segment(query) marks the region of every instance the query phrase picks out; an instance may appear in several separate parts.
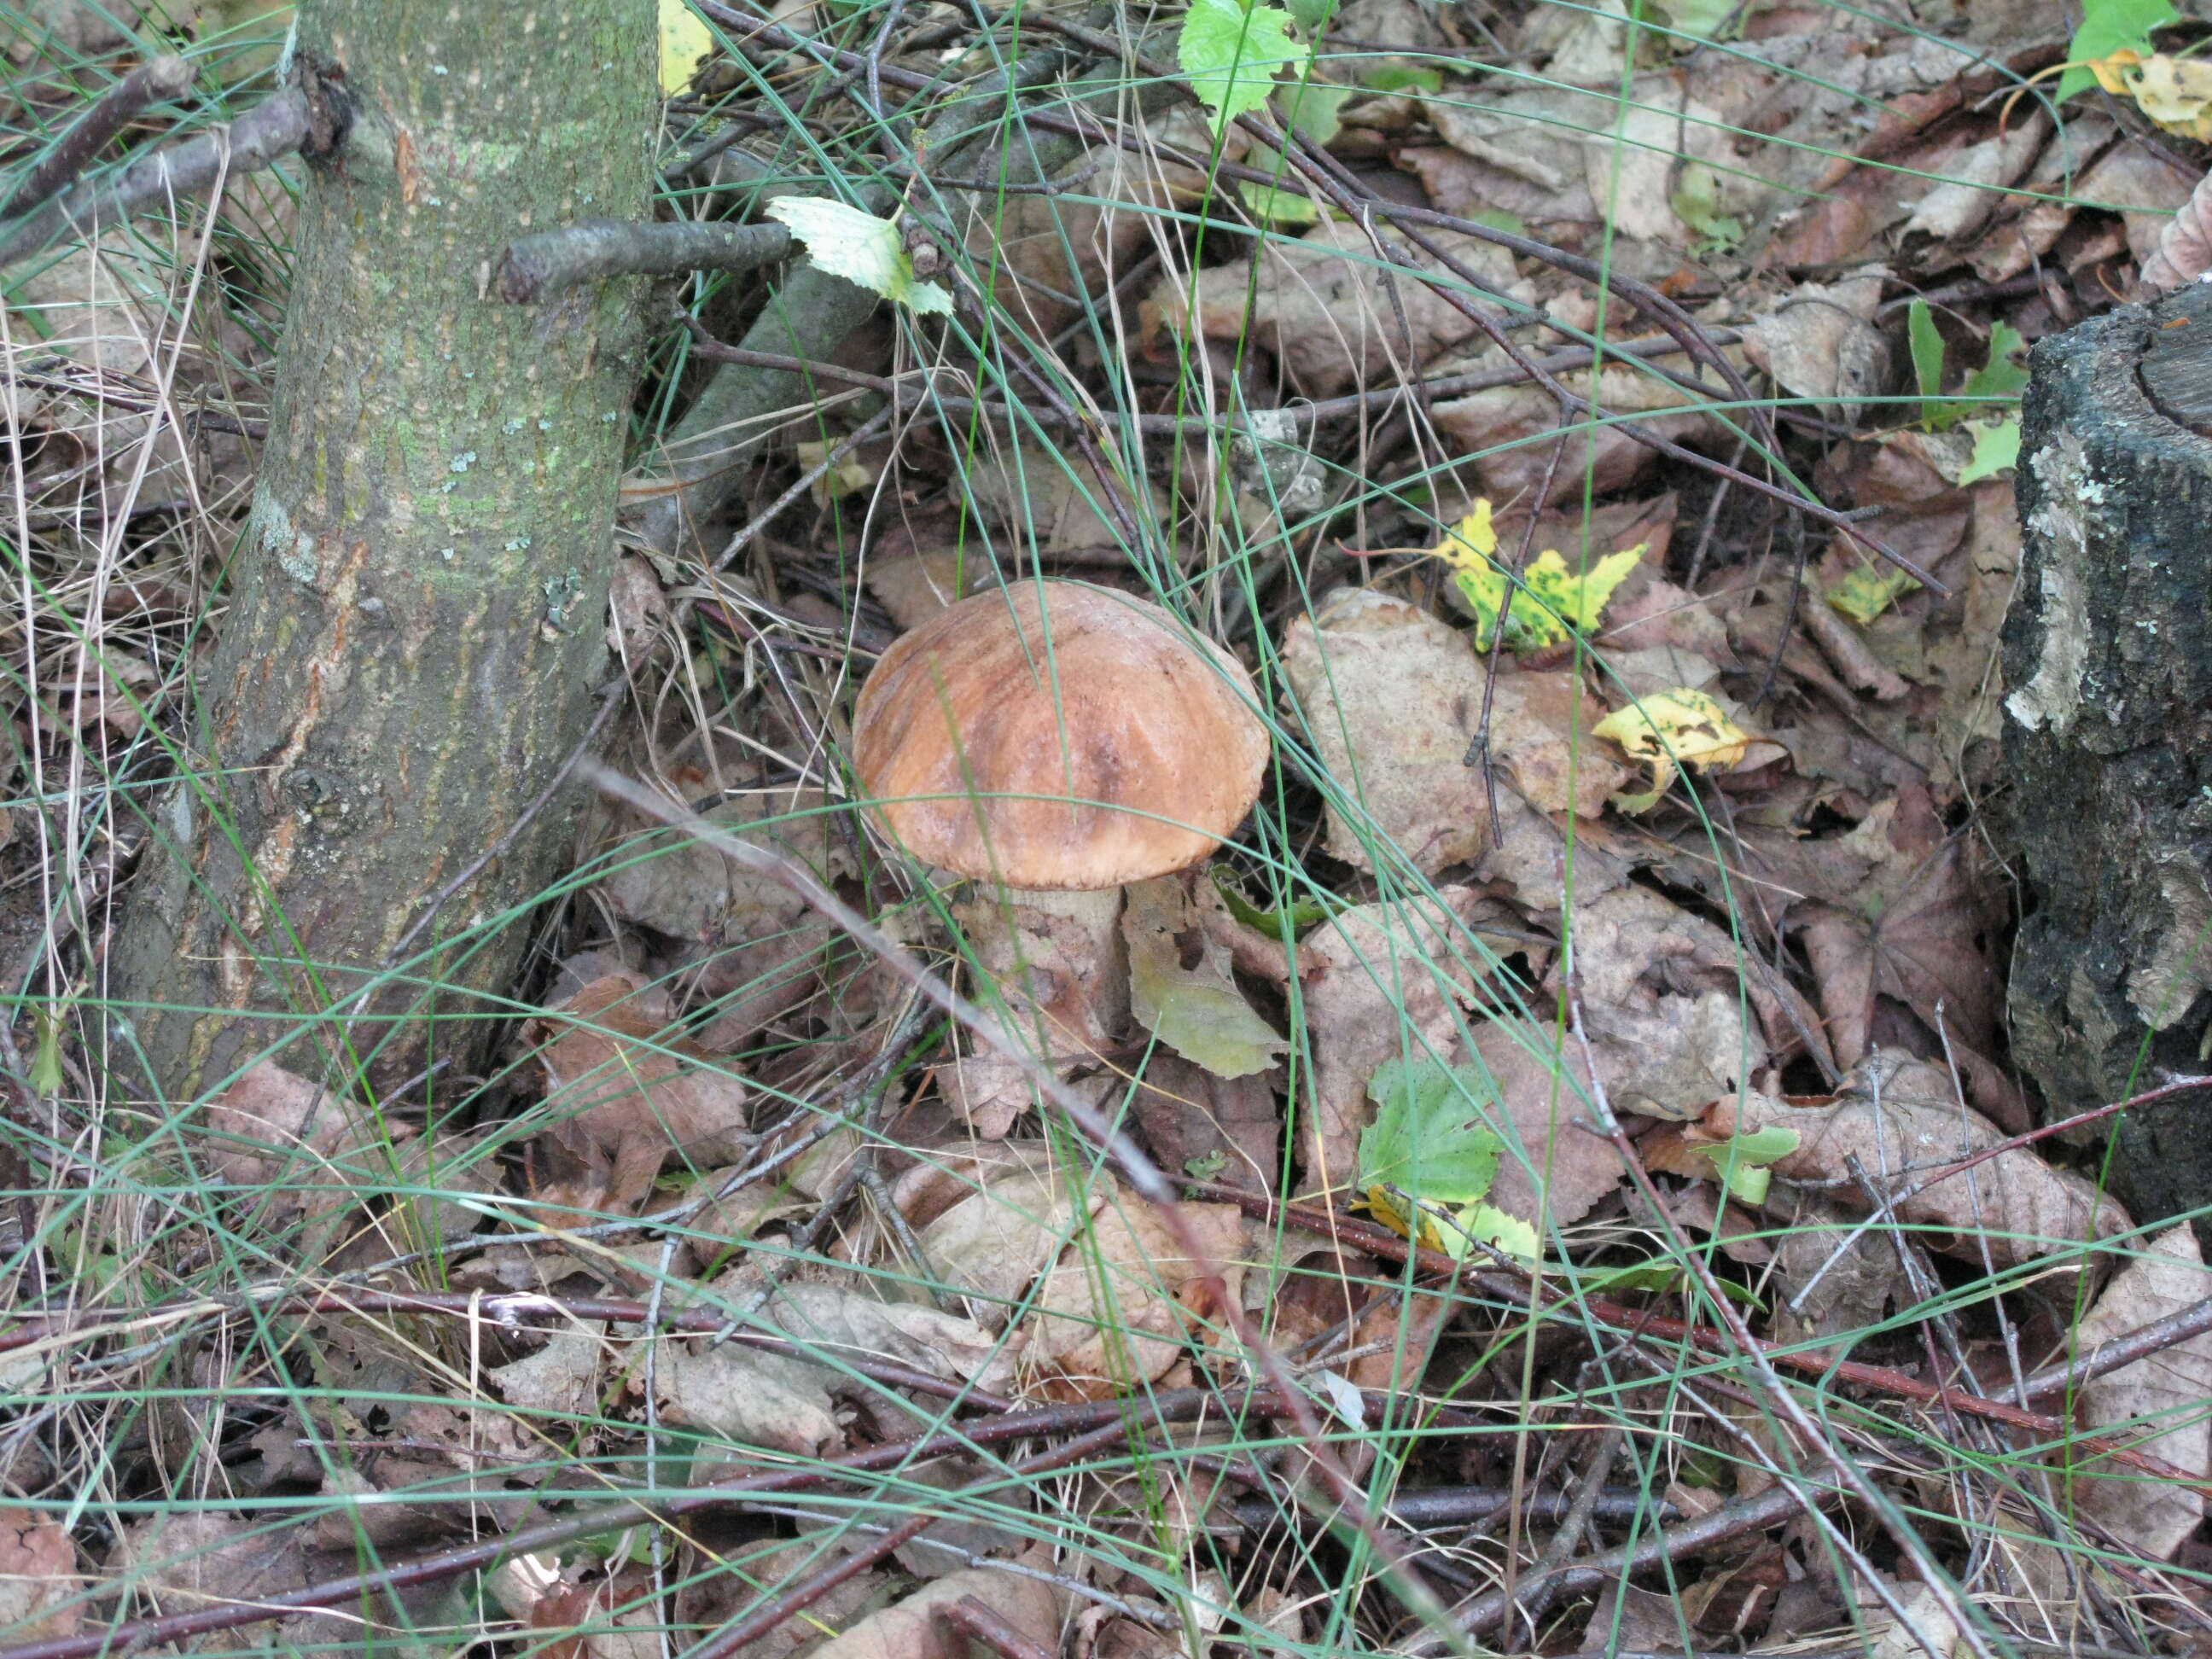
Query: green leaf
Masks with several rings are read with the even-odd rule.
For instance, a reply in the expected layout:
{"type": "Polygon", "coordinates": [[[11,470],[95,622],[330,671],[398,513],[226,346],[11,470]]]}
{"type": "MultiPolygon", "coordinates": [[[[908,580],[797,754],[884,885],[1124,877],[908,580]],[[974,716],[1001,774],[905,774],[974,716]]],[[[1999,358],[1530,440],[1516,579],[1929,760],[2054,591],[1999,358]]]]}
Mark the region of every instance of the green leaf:
{"type": "Polygon", "coordinates": [[[1182,937],[1195,925],[1179,888],[1165,894],[1158,883],[1131,890],[1121,927],[1128,951],[1132,1014],[1141,1025],[1182,1056],[1219,1078],[1235,1079],[1266,1070],[1289,1044],[1254,1010],[1233,980],[1225,950],[1208,946],[1187,967],[1182,957],[1182,937]]]}
{"type": "Polygon", "coordinates": [[[780,197],[768,202],[764,215],[787,226],[794,237],[805,245],[813,264],[921,313],[951,314],[951,295],[937,283],[918,281],[896,225],[843,203],[817,198],[780,197]]]}
{"type": "MultiPolygon", "coordinates": [[[[1357,87],[1341,86],[1309,79],[1285,92],[1281,106],[1286,127],[1316,146],[1326,146],[1336,138],[1340,130],[1340,112],[1343,105],[1360,91],[1357,87]]],[[[1258,167],[1268,163],[1248,156],[1245,165],[1258,167]]]]}
{"type": "Polygon", "coordinates": [[[1243,892],[1234,869],[1226,866],[1216,866],[1211,872],[1216,889],[1236,921],[1273,939],[1282,939],[1286,926],[1293,936],[1324,921],[1339,909],[1348,907],[1325,897],[1299,898],[1283,907],[1263,910],[1252,904],[1243,892]]]}
{"type": "Polygon", "coordinates": [[[1993,324],[1985,364],[1972,372],[1961,389],[1962,395],[1977,398],[2003,398],[2021,396],[2028,384],[2029,370],[2014,359],[2026,345],[2025,337],[2006,323],[1999,322],[1993,324]]]}
{"type": "Polygon", "coordinates": [[[1308,60],[1310,50],[1290,39],[1291,14],[1277,7],[1241,3],[1239,0],[1194,0],[1178,40],[1178,63],[1194,90],[1210,112],[1218,132],[1237,117],[1262,108],[1274,88],[1274,76],[1283,70],[1301,68],[1308,60]]]}
{"type": "Polygon", "coordinates": [[[1674,214],[1700,238],[1699,252],[1723,252],[1741,242],[1747,232],[1741,219],[1719,212],[1719,175],[1711,167],[1698,162],[1686,167],[1671,204],[1674,214]]]}
{"type": "Polygon", "coordinates": [[[1679,33],[1703,40],[1715,40],[1723,25],[1738,17],[1742,9],[1740,0],[1662,0],[1661,8],[1667,15],[1668,26],[1679,33]]]}
{"type": "Polygon", "coordinates": [[[1771,1124],[1755,1131],[1735,1136],[1724,1142],[1698,1149],[1713,1165],[1716,1176],[1727,1194],[1747,1204],[1757,1204],[1765,1199],[1771,1180],[1771,1164],[1796,1152],[1802,1140],[1797,1131],[1771,1124]]]}
{"type": "Polygon", "coordinates": [[[27,1073],[27,1082],[33,1092],[43,1099],[59,1096],[65,1082],[61,1054],[64,1023],[62,1015],[40,1007],[33,1009],[38,1043],[27,1073]]]}
{"type": "Polygon", "coordinates": [[[1831,606],[1863,627],[1869,626],[1901,595],[1918,589],[1922,584],[1905,572],[1886,565],[1859,567],[1827,591],[1826,597],[1831,606]]]}
{"type": "Polygon", "coordinates": [[[680,0],[658,0],[658,32],[660,84],[665,95],[673,97],[684,92],[693,79],[699,59],[714,50],[714,40],[705,23],[680,0]]]}
{"type": "Polygon", "coordinates": [[[1376,1121],[1362,1135],[1359,1146],[1360,1186],[1364,1189],[1394,1187],[1418,1201],[1455,1206],[1474,1204],[1486,1195],[1495,1179],[1504,1147],[1501,1137],[1481,1121],[1483,1108],[1495,1105],[1495,1090],[1483,1074],[1469,1067],[1450,1067],[1431,1059],[1386,1062],[1370,1078],[1367,1092],[1379,1108],[1376,1121]]]}
{"type": "Polygon", "coordinates": [[[2021,418],[2016,412],[1997,420],[1968,419],[1964,428],[1974,437],[1971,459],[1960,473],[1958,483],[1963,487],[2017,466],[2021,437],[2021,418]]]}
{"type": "Polygon", "coordinates": [[[2167,0],[2084,0],[2081,27],[2076,31],[2068,52],[2069,65],[2052,94],[2058,104],[2097,84],[2086,61],[2104,58],[2123,50],[2133,50],[2148,56],[2153,52],[2152,31],[2180,21],[2180,15],[2167,0]]]}
{"type": "Polygon", "coordinates": [[[1908,308],[1909,343],[1918,388],[1923,402],[1923,419],[1931,418],[1936,401],[1941,396],[1946,348],[1936,323],[1932,309],[1923,299],[1912,299],[1908,308]]]}

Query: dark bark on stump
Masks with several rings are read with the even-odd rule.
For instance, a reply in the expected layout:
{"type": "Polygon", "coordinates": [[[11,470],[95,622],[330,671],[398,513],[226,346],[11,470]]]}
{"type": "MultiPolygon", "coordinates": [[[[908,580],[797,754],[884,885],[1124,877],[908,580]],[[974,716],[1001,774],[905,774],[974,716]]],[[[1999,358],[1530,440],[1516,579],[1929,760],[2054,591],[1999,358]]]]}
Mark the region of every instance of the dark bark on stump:
{"type": "MultiPolygon", "coordinates": [[[[435,894],[506,834],[586,734],[605,661],[604,624],[626,421],[641,344],[638,280],[609,282],[533,311],[484,294],[491,258],[517,234],[582,218],[647,214],[655,103],[649,0],[538,0],[463,10],[423,0],[309,0],[300,8],[299,52],[342,81],[352,115],[342,152],[309,168],[269,441],[221,635],[182,740],[193,774],[151,814],[153,841],[111,963],[111,988],[136,1028],[113,1027],[111,1059],[130,1077],[136,1042],[161,1091],[195,1095],[356,992],[380,970],[435,894]]],[[[412,949],[451,945],[378,993],[339,1056],[343,1019],[322,1018],[283,1061],[304,1073],[378,1050],[370,1076],[387,1087],[424,1065],[427,1014],[446,1018],[437,1052],[464,1066],[518,960],[522,930],[498,921],[543,888],[566,850],[566,813],[554,811],[451,901],[412,949]]]]}
{"type": "MultiPolygon", "coordinates": [[[[2021,580],[2005,629],[2007,790],[1997,817],[2024,878],[2028,908],[2014,951],[2009,1011],[2018,1061],[2041,1087],[2052,1117],[2118,1100],[2171,1077],[2204,1070],[2212,984],[2212,288],[2193,284],[2150,307],[2126,307],[2039,344],[2034,353],[2017,489],[2025,534],[2021,580]]],[[[2115,1185],[2143,1220],[2212,1203],[2212,1097],[2193,1097],[2121,1120],[2115,1185]]]]}

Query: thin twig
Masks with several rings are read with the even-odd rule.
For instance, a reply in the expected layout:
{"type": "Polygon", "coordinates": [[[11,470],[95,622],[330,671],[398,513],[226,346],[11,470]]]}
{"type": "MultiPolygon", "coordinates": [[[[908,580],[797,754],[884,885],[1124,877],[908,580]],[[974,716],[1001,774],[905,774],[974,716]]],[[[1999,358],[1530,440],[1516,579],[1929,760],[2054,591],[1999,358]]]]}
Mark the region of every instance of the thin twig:
{"type": "Polygon", "coordinates": [[[74,181],[77,175],[129,123],[150,106],[179,94],[192,83],[192,69],[183,58],[165,54],[139,66],[108,88],[56,140],[0,207],[0,220],[16,219],[37,208],[74,181]]]}
{"type": "Polygon", "coordinates": [[[535,305],[581,284],[624,275],[673,276],[702,270],[748,272],[785,258],[793,250],[791,232],[781,223],[741,225],[687,220],[641,222],[592,219],[515,239],[499,252],[490,264],[489,291],[510,305],[535,305]]]}

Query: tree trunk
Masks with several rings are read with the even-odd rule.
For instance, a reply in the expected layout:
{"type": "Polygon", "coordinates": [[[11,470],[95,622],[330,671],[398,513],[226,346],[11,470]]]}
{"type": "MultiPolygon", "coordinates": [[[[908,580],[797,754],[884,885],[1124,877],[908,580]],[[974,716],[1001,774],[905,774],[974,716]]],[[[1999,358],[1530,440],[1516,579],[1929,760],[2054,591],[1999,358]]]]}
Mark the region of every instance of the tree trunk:
{"type": "MultiPolygon", "coordinates": [[[[2149,307],[2126,307],[2039,344],[2033,357],[2017,486],[2025,534],[2021,582],[2005,630],[2007,787],[1999,806],[2001,827],[2019,854],[2029,905],[2014,951],[2009,1008],[2017,1056],[2056,1116],[2124,1098],[2180,1073],[2203,1072],[2212,1012],[2212,289],[2194,283],[2149,307]]],[[[2121,1121],[2117,1186],[2144,1220],[2212,1203],[2212,1146],[2203,1100],[2192,1098],[2121,1121]]]]}
{"type": "Polygon", "coordinates": [[[434,896],[512,830],[585,737],[607,661],[603,628],[627,416],[643,343],[636,278],[583,289],[546,307],[509,307],[483,294],[483,270],[510,236],[580,218],[647,216],[655,118],[654,14],[650,0],[532,0],[459,10],[423,0],[302,0],[296,51],[341,87],[352,109],[337,154],[309,168],[269,438],[224,620],[182,739],[188,775],[151,814],[153,839],[111,961],[111,994],[125,1002],[113,1062],[137,1054],[159,1091],[189,1097],[289,1039],[283,1063],[308,1073],[333,1060],[387,1088],[440,1059],[465,1066],[519,960],[521,915],[565,851],[567,813],[546,811],[402,950],[434,896]]]}

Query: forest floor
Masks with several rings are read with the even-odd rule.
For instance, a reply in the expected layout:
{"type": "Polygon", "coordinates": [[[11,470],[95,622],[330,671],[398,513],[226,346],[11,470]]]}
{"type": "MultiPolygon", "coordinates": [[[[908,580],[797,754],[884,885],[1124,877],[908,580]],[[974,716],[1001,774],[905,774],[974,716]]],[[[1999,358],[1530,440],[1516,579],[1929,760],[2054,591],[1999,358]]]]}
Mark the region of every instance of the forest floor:
{"type": "MultiPolygon", "coordinates": [[[[2185,1654],[2212,1644],[2212,1320],[2191,1227],[2137,1224],[2098,1180],[2108,1120],[2048,1138],[2006,1042],[2005,954],[2020,903],[1990,823],[2005,790],[2002,627],[2022,557],[2012,484],[2029,346],[2212,258],[2192,198],[2212,134],[2191,23],[2161,5],[1874,0],[1863,5],[1298,0],[1246,121],[1214,122],[1181,12],[817,1],[676,20],[663,176],[667,215],[750,217],[783,191],[887,180],[951,318],[895,307],[801,353],[822,396],[783,414],[715,516],[672,545],[625,521],[606,633],[623,685],[578,804],[575,866],[532,914],[532,953],[481,1063],[375,1099],[316,1087],[280,1044],[204,1101],[133,1098],[101,1066],[102,963],[251,497],[288,263],[295,167],[7,272],[0,313],[8,758],[0,759],[0,1659],[178,1642],[198,1652],[543,1652],[564,1659],[951,1659],[1374,1653],[2185,1654]],[[1273,756],[1259,808],[1210,860],[1129,889],[1103,930],[919,866],[862,810],[849,761],[854,696],[891,641],[963,597],[1047,575],[1118,588],[1168,608],[1249,672],[1273,756]],[[1033,52],[1055,53],[968,179],[913,155],[911,111],[989,95],[1033,52]],[[873,941],[693,832],[699,820],[804,870],[882,930],[873,941]],[[990,1006],[981,1032],[943,1009],[954,986],[990,1006]]],[[[0,15],[9,167],[151,52],[183,52],[198,89],[113,149],[226,118],[266,94],[285,13],[53,3],[0,15]]],[[[763,308],[756,281],[672,282],[635,430],[635,508],[684,410],[763,308]]]]}

